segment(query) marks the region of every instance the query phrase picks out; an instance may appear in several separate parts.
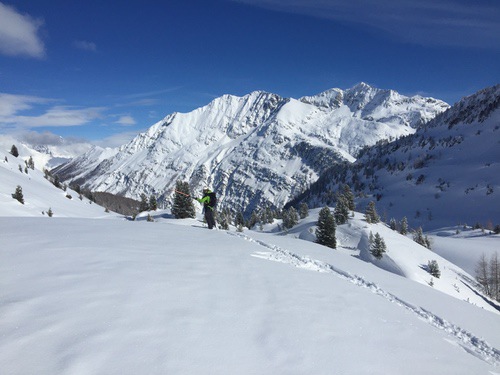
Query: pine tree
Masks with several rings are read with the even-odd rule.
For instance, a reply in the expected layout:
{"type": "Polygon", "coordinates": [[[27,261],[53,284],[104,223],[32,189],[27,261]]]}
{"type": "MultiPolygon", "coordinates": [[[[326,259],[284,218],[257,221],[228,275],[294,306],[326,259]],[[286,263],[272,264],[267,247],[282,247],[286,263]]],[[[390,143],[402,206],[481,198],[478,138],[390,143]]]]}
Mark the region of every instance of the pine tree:
{"type": "Polygon", "coordinates": [[[436,260],[432,260],[428,261],[428,270],[431,275],[437,278],[440,278],[441,272],[440,274],[439,266],[436,260]]]}
{"type": "Polygon", "coordinates": [[[354,211],[355,210],[354,195],[351,190],[349,186],[350,185],[345,184],[343,187],[343,191],[342,195],[343,195],[347,203],[348,209],[352,211],[354,211]]]}
{"type": "Polygon", "coordinates": [[[347,201],[346,197],[342,194],[338,194],[336,200],[336,206],[334,211],[334,215],[336,222],[337,225],[339,225],[347,223],[349,215],[349,204],[347,201]]]}
{"type": "Polygon", "coordinates": [[[300,219],[303,219],[309,216],[309,208],[307,204],[305,203],[301,203],[299,207],[299,213],[300,219]]]}
{"type": "Polygon", "coordinates": [[[157,200],[155,196],[153,195],[151,195],[149,199],[149,210],[151,210],[156,211],[158,208],[157,200]]]}
{"type": "Polygon", "coordinates": [[[51,217],[53,216],[53,212],[51,208],[49,208],[49,210],[47,212],[48,216],[51,217]]]}
{"type": "Polygon", "coordinates": [[[19,153],[17,147],[14,145],[12,145],[10,153],[15,157],[17,158],[19,155],[19,153]]]}
{"type": "Polygon", "coordinates": [[[240,211],[236,214],[235,221],[235,226],[238,227],[240,226],[243,227],[245,223],[244,217],[242,212],[240,211]]]}
{"type": "Polygon", "coordinates": [[[35,168],[35,166],[34,161],[32,156],[31,155],[28,161],[27,160],[27,165],[30,169],[34,170],[35,168]]]}
{"type": "Polygon", "coordinates": [[[140,196],[141,200],[140,201],[139,211],[142,212],[147,211],[149,210],[149,206],[147,197],[143,192],[140,196]]]}
{"type": "Polygon", "coordinates": [[[408,233],[408,222],[406,216],[402,218],[400,229],[400,234],[405,235],[408,233]]]}
{"type": "Polygon", "coordinates": [[[365,211],[365,218],[368,223],[374,223],[372,224],[378,223],[380,222],[380,218],[377,212],[375,206],[375,204],[372,200],[368,205],[365,211]]]}
{"type": "Polygon", "coordinates": [[[295,208],[293,207],[289,207],[291,208],[287,210],[283,210],[282,216],[283,220],[283,228],[285,229],[289,229],[296,225],[298,222],[298,214],[295,208]]]}
{"type": "Polygon", "coordinates": [[[394,231],[398,230],[397,229],[397,224],[395,219],[393,218],[391,218],[390,221],[390,229],[394,231]]]}
{"type": "Polygon", "coordinates": [[[172,209],[172,213],[176,219],[193,218],[197,215],[193,204],[190,192],[189,183],[181,181],[176,181],[176,192],[174,197],[174,201],[172,209]]]}
{"type": "Polygon", "coordinates": [[[320,210],[317,224],[316,235],[317,239],[316,240],[317,243],[327,246],[331,248],[336,248],[336,226],[334,217],[328,207],[325,207],[320,210]]]}
{"type": "Polygon", "coordinates": [[[373,241],[370,247],[370,251],[373,256],[377,259],[381,259],[386,251],[387,250],[386,245],[384,240],[380,235],[379,233],[376,233],[373,239],[373,241]]]}
{"type": "Polygon", "coordinates": [[[19,184],[16,188],[15,192],[16,193],[12,194],[12,198],[16,199],[17,200],[22,204],[24,204],[24,199],[23,195],[22,188],[19,184]]]}
{"type": "Polygon", "coordinates": [[[429,239],[428,236],[424,236],[421,226],[414,232],[413,236],[413,240],[419,244],[429,249],[431,249],[431,244],[429,239]]]}

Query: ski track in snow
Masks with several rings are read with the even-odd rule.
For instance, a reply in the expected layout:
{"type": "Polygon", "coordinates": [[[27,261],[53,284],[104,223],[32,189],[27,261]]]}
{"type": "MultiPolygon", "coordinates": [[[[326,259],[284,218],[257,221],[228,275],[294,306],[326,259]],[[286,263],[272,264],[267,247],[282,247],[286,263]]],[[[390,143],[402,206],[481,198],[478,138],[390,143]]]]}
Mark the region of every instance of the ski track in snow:
{"type": "Polygon", "coordinates": [[[250,242],[260,245],[271,251],[261,252],[257,252],[251,255],[258,258],[280,262],[292,265],[296,267],[319,272],[331,273],[360,287],[368,289],[372,292],[399,306],[404,308],[414,314],[420,319],[437,328],[444,331],[454,338],[454,340],[445,340],[454,345],[458,345],[466,352],[496,367],[500,365],[500,351],[471,333],[420,307],[415,306],[407,302],[384,290],[374,283],[352,274],[337,268],[330,264],[298,255],[280,247],[250,237],[244,234],[227,232],[228,234],[239,237],[250,242]]]}

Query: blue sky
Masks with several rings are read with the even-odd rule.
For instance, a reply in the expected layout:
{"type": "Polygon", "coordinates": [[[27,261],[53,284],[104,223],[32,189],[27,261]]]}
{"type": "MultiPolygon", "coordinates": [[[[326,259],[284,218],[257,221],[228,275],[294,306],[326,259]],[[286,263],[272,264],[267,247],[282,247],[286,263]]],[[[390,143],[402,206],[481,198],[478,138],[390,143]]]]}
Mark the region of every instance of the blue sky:
{"type": "Polygon", "coordinates": [[[347,89],[362,81],[382,89],[393,89],[403,94],[431,96],[452,104],[464,96],[500,82],[500,2],[496,0],[231,0],[134,1],[0,0],[0,133],[30,132],[48,141],[53,134],[69,138],[84,138],[103,145],[118,146],[172,112],[189,112],[224,94],[244,95],[258,89],[293,98],[316,94],[334,87],[347,89]]]}

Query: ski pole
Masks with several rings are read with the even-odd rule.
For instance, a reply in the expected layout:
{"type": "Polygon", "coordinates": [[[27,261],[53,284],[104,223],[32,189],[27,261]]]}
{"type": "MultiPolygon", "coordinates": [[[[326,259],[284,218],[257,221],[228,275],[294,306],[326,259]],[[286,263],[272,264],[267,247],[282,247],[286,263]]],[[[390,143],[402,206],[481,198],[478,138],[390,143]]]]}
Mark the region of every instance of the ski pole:
{"type": "Polygon", "coordinates": [[[197,199],[193,197],[188,194],[185,193],[180,191],[174,190],[175,192],[186,196],[189,197],[193,198],[191,199],[197,199]]]}

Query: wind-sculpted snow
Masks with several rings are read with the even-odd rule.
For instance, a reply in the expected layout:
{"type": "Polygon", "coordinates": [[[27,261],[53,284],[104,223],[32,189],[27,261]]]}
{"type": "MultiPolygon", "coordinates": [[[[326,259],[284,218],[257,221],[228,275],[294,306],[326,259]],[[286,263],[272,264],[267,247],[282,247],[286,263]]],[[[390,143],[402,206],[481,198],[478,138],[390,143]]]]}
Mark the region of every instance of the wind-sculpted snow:
{"type": "Polygon", "coordinates": [[[173,113],[157,123],[129,143],[116,150],[116,154],[96,164],[96,157],[90,152],[54,171],[65,181],[82,183],[91,190],[122,194],[137,200],[143,192],[147,195],[155,194],[160,200],[170,204],[174,186],[178,179],[189,181],[195,195],[206,185],[210,185],[220,196],[221,206],[248,212],[255,207],[280,207],[303,191],[330,167],[340,161],[354,161],[356,153],[362,148],[383,139],[394,139],[414,132],[416,128],[447,108],[447,104],[438,100],[416,96],[409,98],[389,90],[378,90],[363,83],[349,90],[334,89],[318,95],[299,99],[283,98],[275,94],[257,91],[242,97],[225,95],[190,113],[173,113]]]}
{"type": "Polygon", "coordinates": [[[386,291],[376,284],[356,275],[354,275],[331,264],[299,255],[278,246],[261,241],[240,233],[236,233],[228,232],[228,234],[239,237],[245,240],[258,244],[268,250],[263,252],[255,252],[252,256],[259,258],[280,262],[311,271],[329,273],[333,274],[360,287],[365,288],[387,300],[405,309],[419,318],[436,328],[445,331],[450,337],[450,342],[460,346],[468,353],[494,366],[500,365],[500,350],[493,347],[472,333],[450,322],[427,310],[407,302],[393,294],[386,291]]]}

